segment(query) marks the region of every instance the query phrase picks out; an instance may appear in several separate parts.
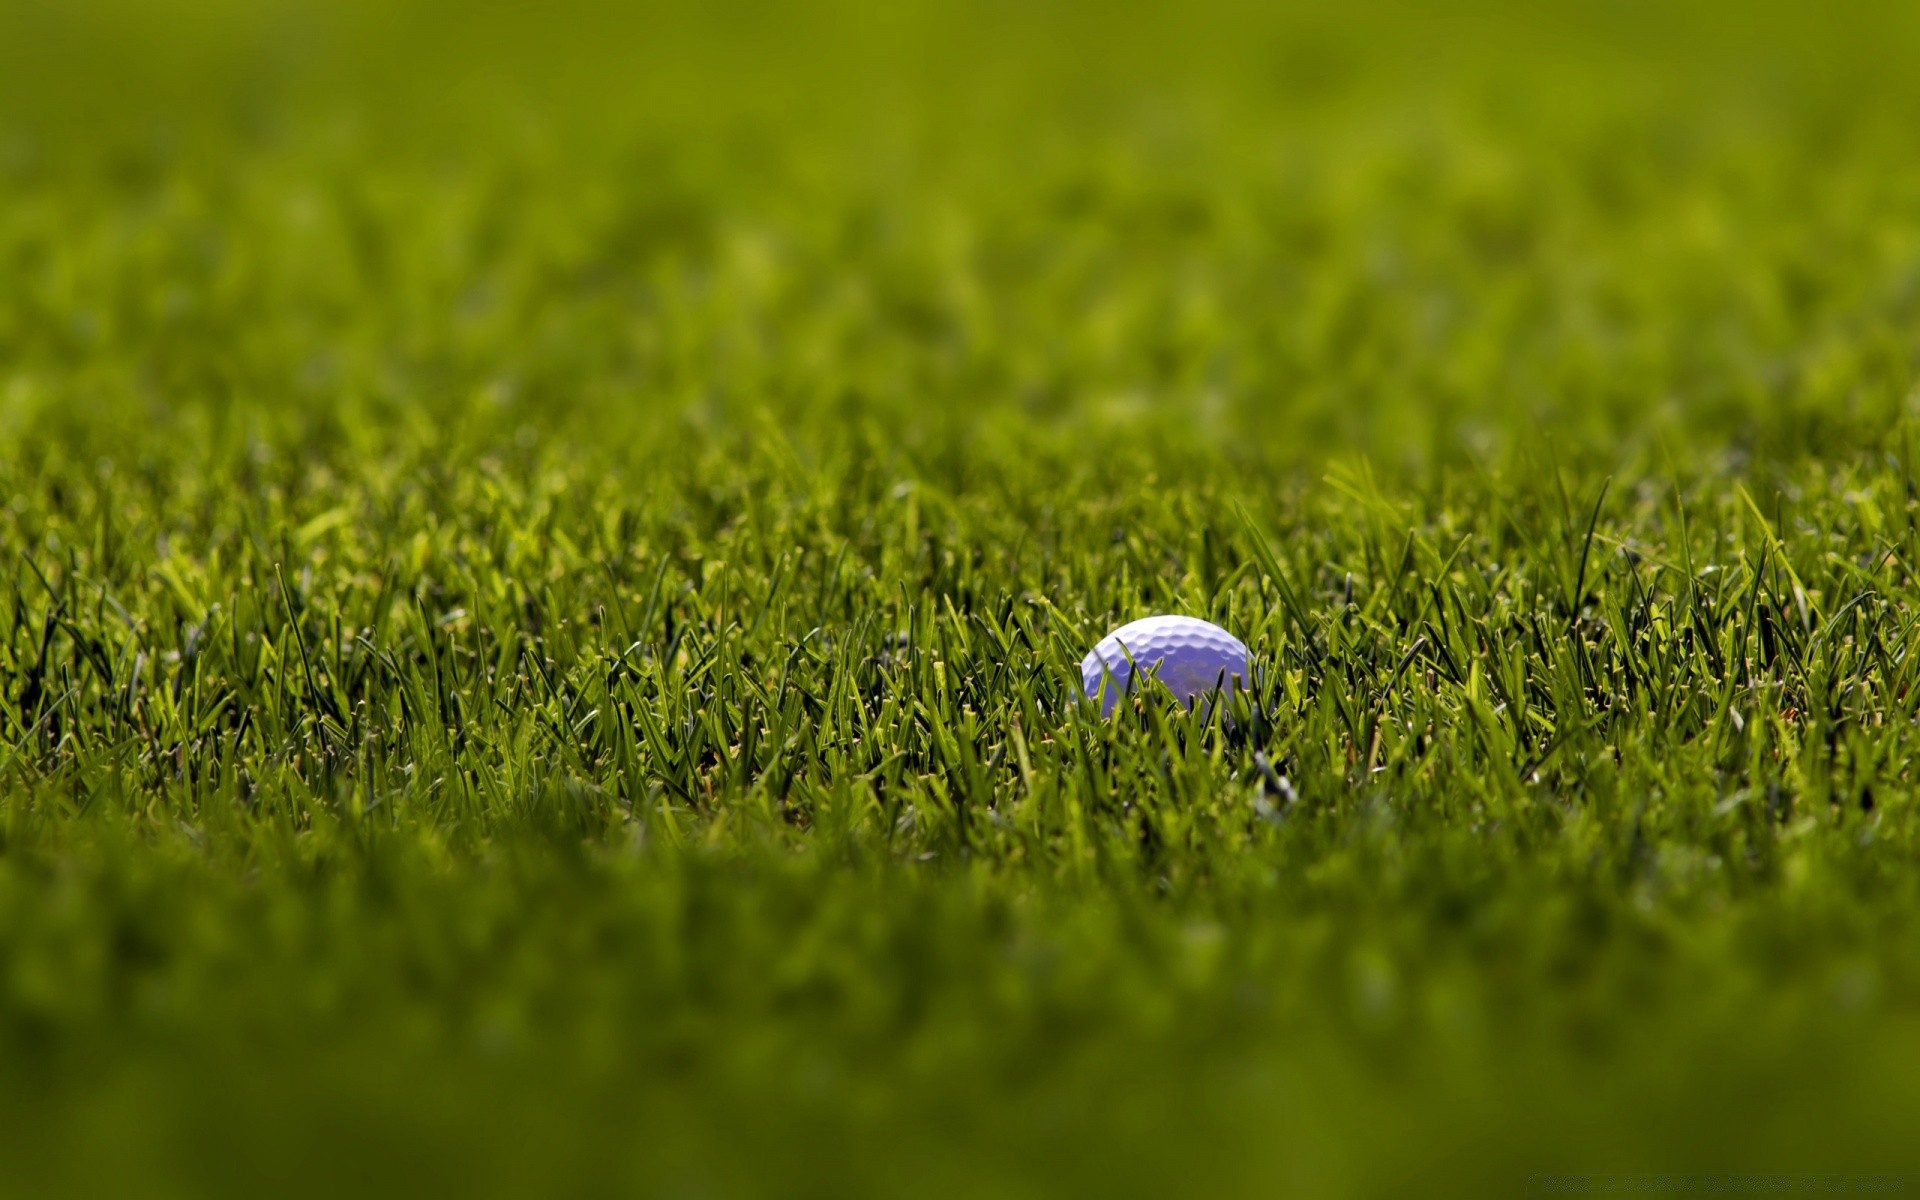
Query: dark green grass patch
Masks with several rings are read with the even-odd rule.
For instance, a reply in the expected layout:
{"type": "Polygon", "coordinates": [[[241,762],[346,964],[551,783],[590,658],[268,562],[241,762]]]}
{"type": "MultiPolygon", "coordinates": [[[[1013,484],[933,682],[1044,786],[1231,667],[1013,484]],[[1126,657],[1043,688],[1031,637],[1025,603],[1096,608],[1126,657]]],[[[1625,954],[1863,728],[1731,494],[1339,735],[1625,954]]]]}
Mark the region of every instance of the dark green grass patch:
{"type": "Polygon", "coordinates": [[[387,1191],[581,1195],[1518,1194],[1531,1174],[1910,1170],[1920,975],[1914,767],[1920,220],[1905,9],[1861,6],[1814,21],[1750,7],[1413,10],[1370,4],[1253,15],[1222,6],[642,9],[92,3],[0,11],[0,1190],[37,1195],[387,1191]],[[1105,723],[1078,695],[1078,658],[1115,624],[1163,610],[1210,617],[1250,643],[1263,671],[1245,704],[1200,718],[1148,693],[1105,723]]]}

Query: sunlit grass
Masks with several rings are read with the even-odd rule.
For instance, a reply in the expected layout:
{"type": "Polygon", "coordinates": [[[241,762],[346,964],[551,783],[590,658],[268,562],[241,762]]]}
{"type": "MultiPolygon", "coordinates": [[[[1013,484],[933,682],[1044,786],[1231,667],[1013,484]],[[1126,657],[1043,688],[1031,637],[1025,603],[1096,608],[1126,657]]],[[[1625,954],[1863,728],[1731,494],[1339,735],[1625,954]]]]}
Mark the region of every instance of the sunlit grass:
{"type": "Polygon", "coordinates": [[[1914,792],[1920,211],[1898,11],[1645,13],[1476,7],[1484,29],[1382,5],[1280,14],[1055,8],[683,12],[104,4],[0,13],[0,1142],[21,1194],[403,1191],[714,1194],[1513,1194],[1531,1172],[1910,1168],[1920,961],[1914,792]],[[1148,690],[1106,722],[1079,694],[1079,658],[1115,625],[1157,611],[1214,619],[1253,648],[1258,689],[1203,717],[1148,690]]]}

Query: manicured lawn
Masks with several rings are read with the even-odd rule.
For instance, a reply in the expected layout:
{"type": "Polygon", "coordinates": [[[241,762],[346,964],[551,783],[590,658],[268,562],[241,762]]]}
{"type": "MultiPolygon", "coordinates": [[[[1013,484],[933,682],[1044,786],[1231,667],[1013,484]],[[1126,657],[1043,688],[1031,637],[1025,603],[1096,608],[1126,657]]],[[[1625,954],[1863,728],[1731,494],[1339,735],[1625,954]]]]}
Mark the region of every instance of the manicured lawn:
{"type": "Polygon", "coordinates": [[[35,1195],[1493,1196],[1652,1185],[1638,1172],[1920,1175],[1920,1091],[1920,661],[1920,87],[1912,6],[1533,5],[747,4],[695,12],[600,4],[0,3],[0,1194],[35,1195]],[[1257,703],[1204,719],[1150,694],[1106,722],[1078,694],[1078,659],[1114,625],[1157,611],[1212,618],[1249,643],[1263,669],[1257,703]]]}

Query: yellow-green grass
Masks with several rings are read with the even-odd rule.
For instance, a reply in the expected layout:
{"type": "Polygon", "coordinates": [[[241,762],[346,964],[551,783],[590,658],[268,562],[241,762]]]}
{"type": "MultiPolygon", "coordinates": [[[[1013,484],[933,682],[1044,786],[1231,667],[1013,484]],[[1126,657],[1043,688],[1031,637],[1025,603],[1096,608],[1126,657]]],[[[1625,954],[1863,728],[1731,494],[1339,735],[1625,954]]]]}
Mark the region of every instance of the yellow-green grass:
{"type": "Polygon", "coordinates": [[[1915,1168],[1920,936],[1915,790],[1920,308],[1920,16],[1906,6],[1346,5],[731,5],[719,8],[92,0],[0,12],[0,1193],[47,1194],[1401,1195],[1650,1186],[1645,1172],[1896,1173],[1915,1168]],[[1078,658],[1113,625],[1163,610],[1210,617],[1249,642],[1264,669],[1255,703],[1200,719],[1149,693],[1107,723],[1077,696],[1078,658]]]}

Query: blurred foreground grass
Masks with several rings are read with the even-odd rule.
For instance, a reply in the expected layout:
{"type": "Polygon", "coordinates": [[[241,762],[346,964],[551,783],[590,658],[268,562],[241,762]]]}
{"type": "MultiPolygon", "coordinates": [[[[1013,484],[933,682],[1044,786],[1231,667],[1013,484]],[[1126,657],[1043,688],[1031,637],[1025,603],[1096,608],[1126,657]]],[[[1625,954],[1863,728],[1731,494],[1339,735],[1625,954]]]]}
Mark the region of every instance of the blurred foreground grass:
{"type": "Polygon", "coordinates": [[[378,1192],[901,1195],[1518,1193],[1532,1172],[1910,1170],[1920,1006],[1913,759],[1920,201],[1910,9],[1693,6],[895,6],[305,5],[88,2],[0,6],[0,1180],[18,1195],[378,1192]],[[1115,623],[1175,609],[1226,623],[1269,664],[1257,711],[1208,726],[1151,699],[1107,726],[1074,701],[1077,657],[1115,623]]]}

